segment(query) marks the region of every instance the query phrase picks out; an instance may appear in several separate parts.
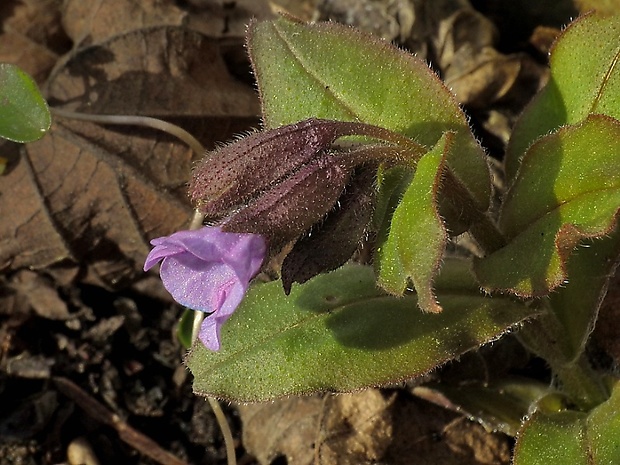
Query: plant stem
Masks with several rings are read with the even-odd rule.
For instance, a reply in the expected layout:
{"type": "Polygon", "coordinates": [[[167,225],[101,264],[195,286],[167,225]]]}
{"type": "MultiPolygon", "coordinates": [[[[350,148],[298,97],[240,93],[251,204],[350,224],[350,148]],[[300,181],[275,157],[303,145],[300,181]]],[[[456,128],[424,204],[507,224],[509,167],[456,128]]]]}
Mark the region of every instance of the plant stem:
{"type": "Polygon", "coordinates": [[[600,376],[592,367],[583,353],[575,362],[556,365],[551,364],[552,370],[560,383],[563,390],[578,407],[585,411],[588,411],[604,402],[609,398],[610,394],[609,390],[600,376]]]}
{"type": "Polygon", "coordinates": [[[226,418],[222,409],[219,403],[216,399],[210,397],[206,397],[215,415],[223,435],[226,449],[227,461],[228,465],[236,465],[236,455],[233,437],[226,418]]]}
{"type": "Polygon", "coordinates": [[[486,254],[489,254],[507,245],[505,239],[495,224],[487,214],[479,209],[470,193],[460,182],[449,169],[446,172],[442,185],[442,191],[454,210],[460,212],[462,216],[462,221],[469,225],[469,232],[486,254]]]}
{"type": "MultiPolygon", "coordinates": [[[[236,465],[236,455],[232,433],[224,413],[218,401],[214,398],[206,397],[213,411],[223,436],[225,445],[228,465],[236,465]]],[[[200,326],[204,318],[204,313],[199,311],[195,311],[192,332],[192,346],[198,337],[200,326]]],[[[201,227],[204,220],[204,215],[196,210],[190,223],[189,230],[195,230],[201,227]]]]}
{"type": "Polygon", "coordinates": [[[565,329],[551,309],[547,308],[541,316],[525,325],[518,334],[519,339],[528,348],[547,361],[562,390],[576,406],[585,411],[589,410],[607,400],[610,393],[601,376],[592,368],[582,350],[573,348],[565,336],[565,329]]]}
{"type": "Polygon", "coordinates": [[[108,115],[100,115],[80,113],[53,107],[49,109],[53,115],[65,118],[104,124],[133,125],[153,128],[167,133],[179,139],[187,144],[196,154],[201,155],[206,151],[201,143],[192,135],[180,127],[162,120],[155,118],[143,116],[125,115],[118,115],[114,114],[108,115]]]}

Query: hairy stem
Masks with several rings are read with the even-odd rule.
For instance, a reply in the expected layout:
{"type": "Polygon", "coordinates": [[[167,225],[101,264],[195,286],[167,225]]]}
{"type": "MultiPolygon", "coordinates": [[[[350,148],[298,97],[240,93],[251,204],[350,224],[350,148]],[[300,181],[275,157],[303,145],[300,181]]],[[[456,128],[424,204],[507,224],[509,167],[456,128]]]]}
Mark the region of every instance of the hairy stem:
{"type": "Polygon", "coordinates": [[[506,240],[492,220],[487,214],[479,209],[471,195],[450,170],[447,170],[442,185],[442,194],[446,196],[447,200],[455,211],[461,212],[461,221],[469,225],[469,232],[486,254],[489,254],[505,246],[506,240]]]}
{"type": "Polygon", "coordinates": [[[210,397],[206,397],[214,413],[223,435],[226,449],[227,461],[228,465],[236,465],[236,455],[233,437],[226,418],[222,409],[219,403],[216,399],[210,397]]]}
{"type": "Polygon", "coordinates": [[[555,366],[551,364],[552,369],[563,390],[577,406],[585,411],[588,411],[606,401],[609,397],[610,393],[608,388],[601,377],[592,367],[583,353],[576,361],[555,366]]]}
{"type": "Polygon", "coordinates": [[[536,319],[526,324],[517,335],[524,345],[541,357],[548,363],[562,390],[580,409],[587,411],[607,400],[610,394],[609,390],[602,378],[591,366],[582,350],[577,352],[570,344],[565,336],[566,330],[553,312],[547,308],[545,312],[536,319]]]}

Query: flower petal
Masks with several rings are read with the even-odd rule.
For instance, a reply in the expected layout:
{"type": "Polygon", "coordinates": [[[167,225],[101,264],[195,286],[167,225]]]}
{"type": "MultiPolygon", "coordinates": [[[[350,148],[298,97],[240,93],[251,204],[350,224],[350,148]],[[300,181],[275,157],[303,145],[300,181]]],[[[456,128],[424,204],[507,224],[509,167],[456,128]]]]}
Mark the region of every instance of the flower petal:
{"type": "Polygon", "coordinates": [[[267,246],[264,238],[258,235],[245,233],[241,234],[224,232],[218,227],[205,227],[199,230],[180,231],[169,236],[156,239],[150,242],[155,246],[145,261],[145,271],[161,260],[160,276],[165,287],[177,302],[190,308],[209,313],[200,332],[204,345],[213,350],[219,350],[219,332],[221,327],[230,317],[243,299],[251,280],[259,270],[266,253],[267,246]]]}
{"type": "Polygon", "coordinates": [[[199,339],[206,348],[213,351],[219,351],[221,346],[220,331],[221,333],[221,324],[217,324],[214,318],[205,318],[202,323],[198,334],[199,339]]]}
{"type": "Polygon", "coordinates": [[[167,257],[175,254],[184,252],[186,250],[180,246],[165,244],[159,239],[166,239],[164,238],[159,238],[151,241],[151,244],[155,246],[147,256],[144,266],[144,271],[147,271],[154,266],[161,260],[167,257]]]}
{"type": "Polygon", "coordinates": [[[165,288],[169,291],[175,300],[181,304],[193,309],[210,313],[215,312],[222,306],[229,288],[233,286],[238,279],[234,270],[221,262],[206,262],[189,253],[185,252],[164,259],[160,271],[160,275],[165,288]]]}

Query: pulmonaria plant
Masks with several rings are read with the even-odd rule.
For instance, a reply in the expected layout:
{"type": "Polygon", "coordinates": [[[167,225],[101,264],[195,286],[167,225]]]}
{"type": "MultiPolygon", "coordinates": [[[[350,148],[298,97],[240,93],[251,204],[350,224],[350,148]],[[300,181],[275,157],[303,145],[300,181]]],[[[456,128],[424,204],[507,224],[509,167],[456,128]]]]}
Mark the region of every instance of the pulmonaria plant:
{"type": "Polygon", "coordinates": [[[203,320],[199,333],[199,340],[209,349],[215,351],[220,350],[220,331],[222,326],[230,317],[245,295],[250,281],[258,272],[265,257],[266,245],[263,237],[253,234],[242,234],[223,232],[219,227],[204,227],[198,230],[180,231],[166,237],[158,238],[150,241],[154,247],[146,258],[144,270],[148,270],[161,261],[160,276],[165,287],[177,302],[192,309],[208,313],[208,317],[203,320]]]}
{"type": "Polygon", "coordinates": [[[554,381],[551,386],[529,379],[514,380],[489,372],[490,379],[456,387],[434,386],[458,406],[517,438],[514,464],[555,463],[620,463],[620,428],[616,419],[620,406],[620,387],[615,378],[593,369],[585,351],[606,287],[620,256],[620,233],[616,224],[620,207],[620,77],[620,17],[594,13],[580,18],[565,30],[552,50],[550,81],[524,112],[514,130],[505,158],[506,187],[497,216],[488,212],[492,194],[489,164],[455,98],[425,63],[385,42],[334,23],[305,24],[285,18],[249,25],[248,48],[260,92],[265,130],[209,154],[195,169],[190,191],[197,207],[225,232],[258,234],[266,239],[269,257],[285,255],[281,268],[282,281],[252,286],[222,333],[222,349],[216,355],[195,344],[187,359],[197,393],[243,402],[262,401],[320,391],[348,392],[403,381],[426,373],[510,331],[551,367],[554,381]],[[451,257],[447,251],[452,238],[465,232],[477,244],[469,257],[451,257]],[[345,264],[365,231],[373,232],[360,264],[345,264]],[[492,403],[475,402],[492,396],[492,403]]]}
{"type": "Polygon", "coordinates": [[[293,282],[304,282],[321,272],[333,270],[345,263],[355,251],[362,235],[371,218],[374,171],[364,165],[374,166],[381,161],[395,162],[408,159],[413,163],[420,147],[398,134],[365,124],[310,119],[299,123],[253,134],[208,153],[195,168],[190,185],[190,194],[198,209],[214,226],[194,231],[183,231],[151,241],[154,248],[146,259],[145,271],[163,259],[160,274],[164,285],[177,302],[192,309],[209,313],[201,327],[199,339],[209,350],[220,350],[220,329],[240,303],[252,278],[256,275],[268,256],[276,255],[286,246],[294,242],[282,265],[282,278],[285,291],[289,293],[293,282]],[[340,136],[365,135],[388,142],[380,144],[356,144],[338,149],[334,143],[340,136]],[[315,226],[310,240],[309,232],[315,226]]]}

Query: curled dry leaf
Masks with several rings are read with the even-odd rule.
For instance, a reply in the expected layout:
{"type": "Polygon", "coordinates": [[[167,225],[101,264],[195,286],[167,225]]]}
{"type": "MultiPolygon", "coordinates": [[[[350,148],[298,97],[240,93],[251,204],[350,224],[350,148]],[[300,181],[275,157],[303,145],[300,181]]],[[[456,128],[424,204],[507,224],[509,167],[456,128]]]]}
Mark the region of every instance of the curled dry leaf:
{"type": "Polygon", "coordinates": [[[332,464],[353,464],[358,465],[376,463],[380,461],[391,441],[391,415],[389,408],[391,401],[387,399],[377,390],[367,390],[359,393],[334,396],[329,396],[323,399],[317,397],[288,399],[269,404],[239,406],[244,425],[243,432],[244,436],[243,441],[246,449],[258,459],[260,464],[269,464],[277,456],[285,455],[288,463],[325,465],[332,464]]]}
{"type": "Polygon", "coordinates": [[[39,83],[43,82],[58,58],[58,54],[68,50],[70,45],[61,28],[59,11],[61,0],[4,0],[0,8],[0,18],[2,18],[2,26],[0,30],[0,62],[15,64],[32,76],[39,83]]]}
{"type": "Polygon", "coordinates": [[[491,21],[464,2],[445,2],[447,16],[438,20],[437,32],[432,41],[438,65],[442,72],[445,83],[454,93],[462,104],[478,107],[485,107],[506,95],[515,84],[520,72],[523,57],[515,55],[507,56],[498,52],[494,47],[497,36],[497,31],[491,21]],[[461,3],[450,12],[447,4],[461,3]]]}
{"type": "Polygon", "coordinates": [[[177,2],[163,2],[159,0],[95,0],[91,1],[75,0],[64,1],[62,22],[67,33],[76,44],[95,44],[132,31],[164,26],[182,26],[215,38],[225,37],[244,38],[245,28],[251,18],[267,19],[271,12],[266,0],[244,0],[232,2],[232,7],[225,2],[203,1],[194,1],[186,7],[179,6],[177,2]]]}
{"type": "MultiPolygon", "coordinates": [[[[89,282],[111,286],[123,284],[137,275],[149,249],[148,240],[186,227],[192,212],[185,191],[193,158],[186,146],[167,134],[132,126],[104,126],[58,118],[49,134],[37,143],[26,146],[17,164],[3,180],[0,210],[3,220],[0,229],[0,268],[9,270],[24,267],[39,268],[62,262],[80,263],[89,282]]],[[[200,34],[179,28],[164,27],[136,31],[78,51],[70,56],[51,76],[47,92],[52,106],[61,104],[75,111],[99,114],[143,115],[162,117],[185,127],[207,146],[256,122],[258,103],[252,89],[233,80],[218,52],[218,42],[200,34]]]]}
{"type": "Polygon", "coordinates": [[[255,456],[260,464],[271,464],[276,457],[286,456],[287,463],[302,464],[327,465],[388,463],[394,465],[409,465],[415,456],[415,464],[472,465],[508,464],[510,459],[509,439],[505,435],[488,432],[480,425],[423,400],[400,394],[391,394],[371,389],[359,393],[325,397],[293,398],[266,404],[243,405],[238,407],[243,421],[243,443],[249,453],[255,456]]]}

